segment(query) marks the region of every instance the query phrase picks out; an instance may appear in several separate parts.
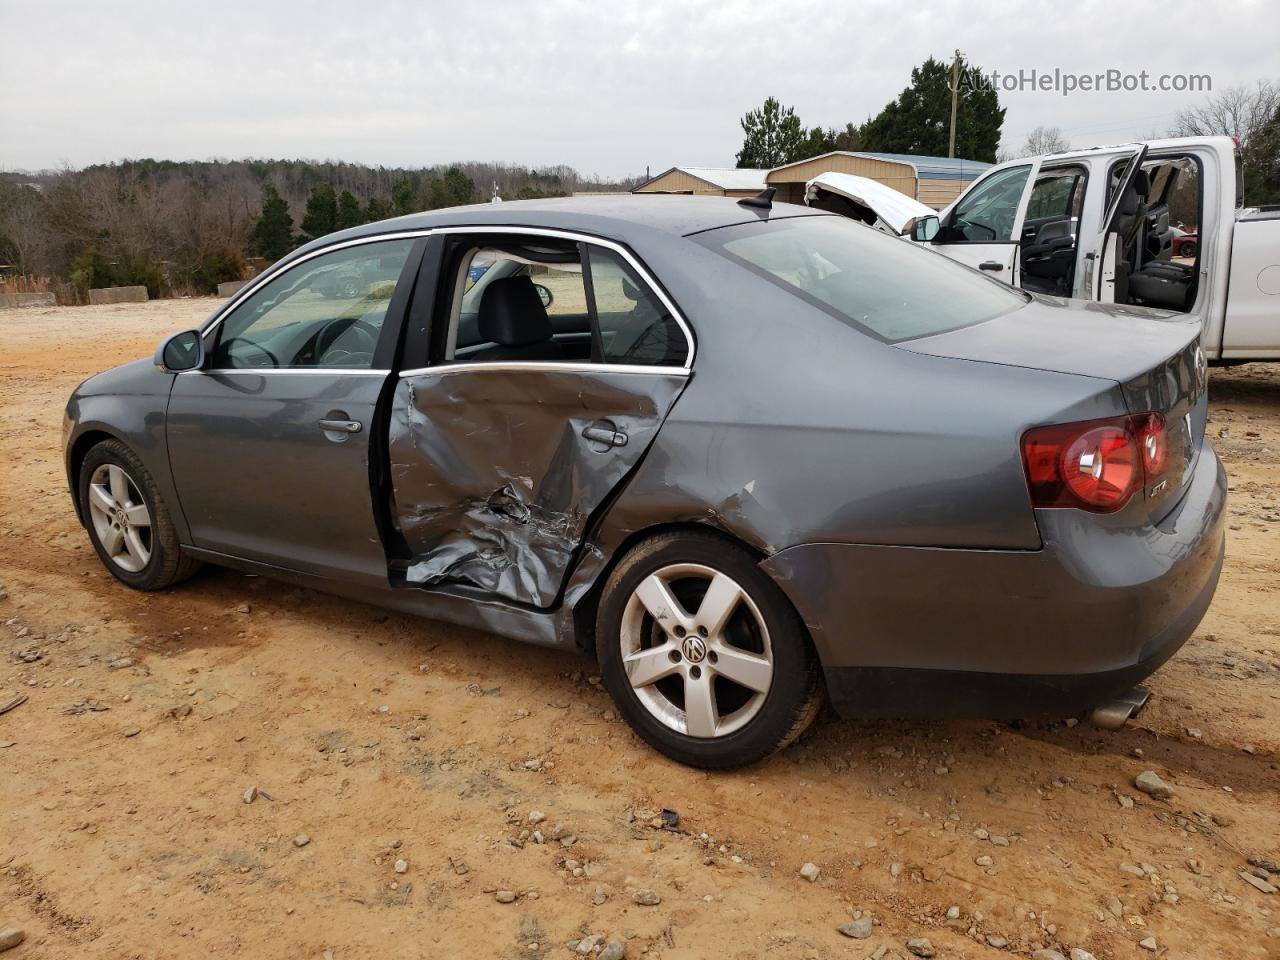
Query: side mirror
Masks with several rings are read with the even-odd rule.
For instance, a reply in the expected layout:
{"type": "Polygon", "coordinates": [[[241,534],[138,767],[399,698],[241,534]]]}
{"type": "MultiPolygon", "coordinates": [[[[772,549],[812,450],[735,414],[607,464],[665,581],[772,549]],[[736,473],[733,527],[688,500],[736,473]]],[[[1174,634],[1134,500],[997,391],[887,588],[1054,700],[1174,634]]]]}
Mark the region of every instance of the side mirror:
{"type": "Polygon", "coordinates": [[[909,227],[911,239],[916,242],[930,242],[938,235],[940,228],[940,220],[935,214],[916,218],[911,223],[909,227]]]}
{"type": "Polygon", "coordinates": [[[202,367],[205,359],[203,340],[199,330],[189,330],[171,336],[162,342],[157,349],[154,359],[155,365],[165,372],[177,373],[202,367]]]}
{"type": "Polygon", "coordinates": [[[542,284],[535,283],[534,287],[544,307],[550,307],[554,300],[552,292],[548,287],[542,284]]]}

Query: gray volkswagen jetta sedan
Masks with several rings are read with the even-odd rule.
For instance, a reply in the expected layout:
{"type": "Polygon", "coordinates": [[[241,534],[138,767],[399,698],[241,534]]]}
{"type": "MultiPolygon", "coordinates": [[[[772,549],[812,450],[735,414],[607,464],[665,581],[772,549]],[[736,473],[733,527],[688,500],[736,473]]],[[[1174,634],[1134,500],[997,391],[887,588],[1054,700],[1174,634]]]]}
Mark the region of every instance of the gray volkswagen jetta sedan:
{"type": "Polygon", "coordinates": [[[456,208],[371,224],[320,239],[286,257],[218,309],[201,329],[174,334],[149,358],[93,376],[72,394],[65,416],[65,463],[76,509],[105,567],[126,585],[147,591],[172,586],[210,562],[594,657],[620,712],[647,743],[683,763],[712,768],[752,763],[795,739],[827,698],[848,716],[1075,714],[1115,699],[1173,655],[1197,625],[1215,592],[1224,550],[1225,473],[1205,437],[1206,373],[1195,325],[1135,308],[1100,307],[1021,293],[935,254],[836,216],[789,205],[674,196],[550,200],[456,208]]]}

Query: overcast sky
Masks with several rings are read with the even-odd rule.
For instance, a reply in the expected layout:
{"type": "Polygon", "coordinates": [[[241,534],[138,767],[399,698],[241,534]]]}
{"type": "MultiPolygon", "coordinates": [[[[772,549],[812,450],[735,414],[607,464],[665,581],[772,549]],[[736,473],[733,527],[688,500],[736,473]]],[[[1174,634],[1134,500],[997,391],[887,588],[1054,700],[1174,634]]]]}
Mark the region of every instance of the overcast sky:
{"type": "MultiPolygon", "coordinates": [[[[984,70],[1103,71],[1210,74],[1215,89],[1265,78],[1280,81],[1280,2],[1017,3],[797,2],[750,3],[679,0],[492,2],[221,2],[208,4],[0,0],[0,84],[4,105],[0,129],[0,169],[76,166],[125,158],[298,157],[416,166],[458,160],[498,160],[531,165],[567,163],[584,173],[617,176],[680,165],[732,166],[742,139],[738,118],[771,94],[794,106],[806,125],[841,126],[873,115],[908,84],[910,68],[930,55],[947,59],[957,47],[984,70]]],[[[1003,92],[1005,143],[1016,146],[1035,125],[1059,126],[1076,147],[1165,132],[1180,106],[1203,99],[1201,94],[1003,92]]]]}

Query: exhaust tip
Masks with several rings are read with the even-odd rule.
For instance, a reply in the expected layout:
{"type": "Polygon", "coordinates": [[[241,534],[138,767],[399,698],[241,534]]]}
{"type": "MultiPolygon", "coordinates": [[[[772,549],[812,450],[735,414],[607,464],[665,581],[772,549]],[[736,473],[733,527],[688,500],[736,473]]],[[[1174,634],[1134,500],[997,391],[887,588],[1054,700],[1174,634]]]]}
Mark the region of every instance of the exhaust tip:
{"type": "Polygon", "coordinates": [[[1089,718],[1092,724],[1102,729],[1111,730],[1118,730],[1131,718],[1138,715],[1148,702],[1151,696],[1150,691],[1140,687],[1136,687],[1127,692],[1096,706],[1091,712],[1089,718]]]}

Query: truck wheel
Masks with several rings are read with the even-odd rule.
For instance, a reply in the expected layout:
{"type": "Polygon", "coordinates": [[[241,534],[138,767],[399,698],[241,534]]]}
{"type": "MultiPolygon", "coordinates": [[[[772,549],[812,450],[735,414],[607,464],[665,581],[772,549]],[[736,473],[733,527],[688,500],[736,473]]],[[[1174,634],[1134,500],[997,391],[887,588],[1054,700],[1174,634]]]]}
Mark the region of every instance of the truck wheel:
{"type": "Polygon", "coordinates": [[[709,769],[728,768],[753,763],[790,744],[812,723],[823,701],[819,664],[808,634],[793,607],[748,551],[717,536],[696,531],[658,535],[637,545],[619,562],[605,585],[597,617],[597,648],[603,680],[623,716],[648,744],[680,763],[709,769]]]}
{"type": "Polygon", "coordinates": [[[81,466],[79,480],[79,498],[91,541],[103,564],[122,583],[139,590],[160,590],[191,577],[201,566],[200,562],[182,555],[170,515],[150,475],[138,457],[124,444],[117,440],[106,440],[90,449],[81,466]]]}

